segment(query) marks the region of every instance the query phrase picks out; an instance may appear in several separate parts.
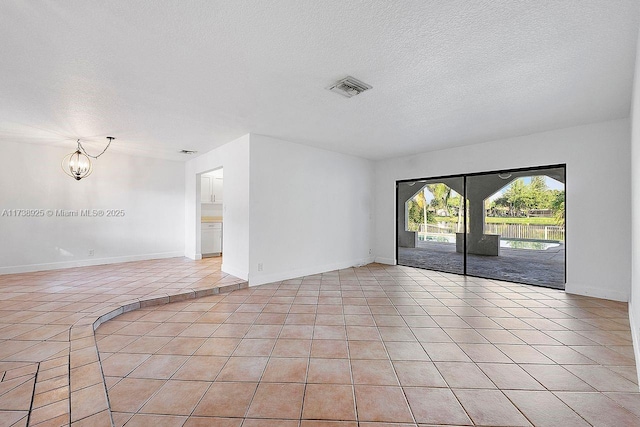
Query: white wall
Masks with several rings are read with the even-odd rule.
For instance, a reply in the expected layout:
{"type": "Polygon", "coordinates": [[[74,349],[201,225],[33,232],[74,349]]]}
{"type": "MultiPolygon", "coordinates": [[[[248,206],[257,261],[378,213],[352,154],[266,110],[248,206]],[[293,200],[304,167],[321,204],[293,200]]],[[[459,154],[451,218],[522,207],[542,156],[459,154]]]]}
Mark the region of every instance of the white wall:
{"type": "Polygon", "coordinates": [[[223,216],[223,208],[222,204],[204,203],[202,204],[201,205],[201,215],[204,216],[212,216],[216,217],[219,216],[223,216]]]}
{"type": "Polygon", "coordinates": [[[185,173],[185,197],[184,201],[185,221],[185,245],[184,254],[188,257],[194,259],[200,259],[201,208],[200,199],[200,174],[223,167],[224,171],[223,234],[223,250],[224,254],[222,270],[237,277],[247,280],[249,276],[248,268],[249,262],[249,134],[244,136],[186,162],[185,173]]]}
{"type": "Polygon", "coordinates": [[[184,164],[180,162],[130,156],[108,151],[95,161],[92,175],[80,181],[76,181],[63,173],[60,166],[62,158],[73,149],[41,145],[1,142],[0,147],[0,212],[5,209],[68,210],[97,209],[124,209],[125,217],[18,217],[0,216],[0,273],[21,272],[157,258],[182,256],[184,245],[184,164]],[[94,250],[94,256],[89,256],[89,250],[94,250]]]}
{"type": "Polygon", "coordinates": [[[628,300],[630,289],[631,212],[629,120],[625,119],[541,133],[515,138],[421,154],[414,156],[376,162],[376,217],[376,260],[385,263],[395,263],[395,180],[566,163],[566,216],[567,292],[624,301],[628,300]]]}
{"type": "MultiPolygon", "coordinates": [[[[254,285],[332,270],[370,262],[374,259],[370,254],[371,244],[373,197],[373,164],[368,160],[305,146],[264,136],[251,134],[250,241],[250,284],[254,285]],[[259,262],[263,267],[262,271],[257,271],[259,262]]],[[[227,196],[227,170],[225,166],[225,199],[227,196]]]]}
{"type": "Polygon", "coordinates": [[[629,307],[630,321],[635,353],[636,366],[639,380],[640,380],[640,40],[638,46],[638,52],[636,58],[636,63],[631,115],[631,158],[632,212],[632,285],[630,302],[629,307]]]}

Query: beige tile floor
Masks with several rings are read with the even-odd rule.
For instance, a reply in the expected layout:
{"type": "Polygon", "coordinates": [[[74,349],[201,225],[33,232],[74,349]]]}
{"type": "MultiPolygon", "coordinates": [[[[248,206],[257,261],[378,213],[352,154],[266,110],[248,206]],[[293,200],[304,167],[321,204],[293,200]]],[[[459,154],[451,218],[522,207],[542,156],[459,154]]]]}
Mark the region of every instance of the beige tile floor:
{"type": "MultiPolygon", "coordinates": [[[[640,426],[640,400],[626,304],[566,294],[555,290],[398,267],[375,265],[343,270],[132,311],[105,322],[95,331],[111,411],[115,426],[234,426],[361,427],[448,425],[523,426],[640,426]]],[[[104,407],[76,408],[78,421],[94,426],[104,407]]],[[[92,378],[77,385],[88,397],[99,392],[92,389],[92,378]]]]}
{"type": "Polygon", "coordinates": [[[77,425],[111,425],[111,416],[105,391],[105,386],[94,338],[94,328],[102,321],[124,311],[147,305],[163,303],[237,289],[247,284],[236,278],[220,272],[220,257],[196,262],[181,258],[136,262],[22,274],[0,275],[0,426],[40,425],[44,426],[77,425]]]}
{"type": "Polygon", "coordinates": [[[215,295],[247,284],[220,272],[220,258],[195,262],[180,258],[43,272],[0,276],[0,425],[112,425],[142,425],[345,426],[424,425],[431,423],[501,425],[639,425],[640,402],[625,304],[568,295],[557,291],[399,267],[373,265],[215,295]],[[97,325],[125,311],[130,311],[103,324],[94,335],[97,325]]]}

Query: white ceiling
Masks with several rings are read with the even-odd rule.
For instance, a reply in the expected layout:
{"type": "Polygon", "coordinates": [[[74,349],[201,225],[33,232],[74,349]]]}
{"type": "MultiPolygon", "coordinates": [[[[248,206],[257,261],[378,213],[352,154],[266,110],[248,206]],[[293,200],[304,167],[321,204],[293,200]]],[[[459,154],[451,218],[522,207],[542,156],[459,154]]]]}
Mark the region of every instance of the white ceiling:
{"type": "Polygon", "coordinates": [[[638,0],[502,0],[361,1],[331,0],[172,0],[51,1],[29,0],[1,0],[0,11],[0,140],[74,146],[75,138],[96,142],[94,151],[104,146],[106,135],[115,135],[114,150],[184,160],[176,151],[186,149],[204,152],[251,132],[374,159],[386,158],[629,116],[639,12],[638,0]],[[349,74],[373,86],[371,90],[349,100],[326,90],[327,85],[349,74]]]}

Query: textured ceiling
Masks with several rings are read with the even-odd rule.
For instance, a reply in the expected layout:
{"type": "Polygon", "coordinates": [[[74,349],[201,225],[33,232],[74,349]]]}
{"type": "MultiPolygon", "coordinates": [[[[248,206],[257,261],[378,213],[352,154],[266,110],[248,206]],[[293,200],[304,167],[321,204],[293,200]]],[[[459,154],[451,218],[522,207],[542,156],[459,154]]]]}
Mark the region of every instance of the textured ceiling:
{"type": "Polygon", "coordinates": [[[0,140],[73,146],[77,137],[100,149],[107,135],[117,136],[113,150],[182,160],[179,149],[207,151],[249,132],[257,133],[374,159],[391,157],[629,116],[639,10],[637,0],[499,1],[495,0],[369,1],[322,0],[78,1],[1,0],[0,11],[0,140]],[[327,85],[350,74],[374,88],[349,100],[326,90],[327,85]]]}

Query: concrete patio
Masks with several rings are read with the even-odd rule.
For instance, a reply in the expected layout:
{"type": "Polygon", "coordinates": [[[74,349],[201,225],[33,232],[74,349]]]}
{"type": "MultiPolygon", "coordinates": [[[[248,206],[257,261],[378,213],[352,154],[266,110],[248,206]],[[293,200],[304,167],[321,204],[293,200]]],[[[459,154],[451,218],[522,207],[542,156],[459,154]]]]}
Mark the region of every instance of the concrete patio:
{"type": "MultiPolygon", "coordinates": [[[[467,260],[467,274],[469,275],[550,287],[557,289],[564,289],[565,277],[565,248],[564,243],[557,247],[539,250],[500,248],[500,255],[496,257],[469,254],[467,260]]],[[[398,248],[398,263],[402,265],[436,270],[459,274],[463,273],[463,255],[456,252],[456,243],[447,243],[427,241],[420,242],[416,248],[398,248]]]]}

